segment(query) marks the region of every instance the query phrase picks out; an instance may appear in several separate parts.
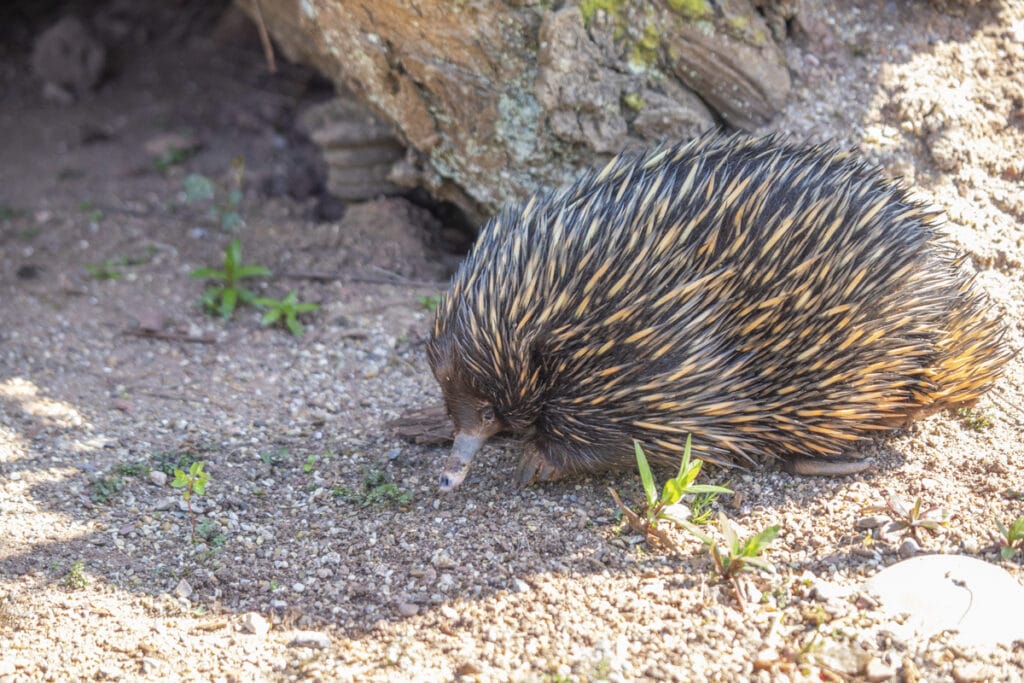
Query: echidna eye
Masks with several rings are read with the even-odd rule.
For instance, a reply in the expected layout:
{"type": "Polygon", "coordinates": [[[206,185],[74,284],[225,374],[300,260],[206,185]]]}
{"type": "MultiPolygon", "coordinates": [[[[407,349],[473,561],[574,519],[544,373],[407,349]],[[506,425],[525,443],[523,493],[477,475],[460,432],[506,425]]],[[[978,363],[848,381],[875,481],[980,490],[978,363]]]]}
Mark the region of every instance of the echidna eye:
{"type": "Polygon", "coordinates": [[[481,419],[485,422],[490,422],[494,421],[495,417],[495,412],[492,406],[486,406],[481,409],[480,413],[481,419]]]}

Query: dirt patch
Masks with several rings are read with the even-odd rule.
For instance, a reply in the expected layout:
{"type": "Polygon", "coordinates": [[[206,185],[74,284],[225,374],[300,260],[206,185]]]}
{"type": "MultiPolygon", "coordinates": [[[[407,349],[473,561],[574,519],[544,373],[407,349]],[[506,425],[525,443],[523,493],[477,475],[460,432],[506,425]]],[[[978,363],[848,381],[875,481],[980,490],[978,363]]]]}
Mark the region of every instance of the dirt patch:
{"type": "MultiPolygon", "coordinates": [[[[487,447],[456,497],[437,498],[435,481],[444,450],[394,438],[386,422],[440,397],[423,354],[430,302],[447,270],[431,252],[438,228],[431,216],[399,199],[348,207],[340,221],[316,223],[317,196],[266,195],[267,179],[300,154],[290,132],[295,113],[316,93],[307,73],[291,67],[271,78],[256,47],[205,48],[201,30],[188,42],[122,44],[112,73],[71,106],[48,101],[29,74],[30,42],[5,48],[0,116],[0,595],[0,680],[124,679],[525,680],[777,680],[919,673],[929,681],[968,675],[1011,681],[1024,664],[1020,647],[967,651],[941,636],[927,643],[894,632],[868,601],[823,599],[829,585],[850,589],[896,559],[903,537],[881,540],[857,523],[891,495],[943,505],[953,516],[949,528],[921,540],[927,551],[968,554],[998,563],[994,526],[1024,513],[1021,413],[1024,368],[1018,360],[975,415],[936,415],[868,449],[878,468],[863,477],[829,480],[798,479],[774,469],[708,474],[742,493],[725,510],[750,533],[778,523],[783,530],[768,552],[777,570],[743,580],[752,601],[743,612],[696,539],[684,539],[680,557],[651,551],[617,522],[607,485],[636,501],[640,488],[634,475],[587,478],[529,489],[514,489],[515,443],[487,447]],[[197,303],[205,284],[188,276],[195,267],[220,267],[228,240],[238,236],[244,263],[267,265],[276,275],[251,280],[255,294],[320,303],[301,338],[260,325],[261,312],[243,306],[229,322],[206,316],[197,303]],[[200,460],[211,477],[205,494],[192,497],[197,539],[172,473],[200,460]],[[155,160],[145,143],[170,132],[195,140],[193,152],[155,160]],[[185,179],[196,173],[213,182],[213,199],[189,200],[185,179]],[[134,334],[154,321],[181,339],[153,339],[134,334]],[[231,211],[242,221],[224,229],[231,211]]],[[[772,128],[802,139],[838,139],[908,180],[949,214],[951,237],[969,254],[1017,349],[1024,345],[1019,153],[1024,134],[1014,62],[1024,40],[1024,13],[1019,6],[980,4],[948,15],[933,6],[866,2],[829,11],[826,45],[790,46],[795,99],[772,128]]],[[[1001,566],[1021,580],[1021,556],[1001,566]]]]}

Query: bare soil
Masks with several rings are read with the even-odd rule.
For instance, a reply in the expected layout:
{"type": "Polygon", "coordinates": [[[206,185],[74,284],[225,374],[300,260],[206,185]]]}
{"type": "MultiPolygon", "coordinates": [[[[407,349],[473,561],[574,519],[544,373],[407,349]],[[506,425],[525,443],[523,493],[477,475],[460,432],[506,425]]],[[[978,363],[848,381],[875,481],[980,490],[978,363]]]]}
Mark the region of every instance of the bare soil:
{"type": "MultiPolygon", "coordinates": [[[[28,50],[6,47],[0,75],[0,613],[0,681],[71,680],[844,680],[1021,680],[1023,645],[975,650],[900,634],[859,591],[864,578],[897,561],[903,536],[884,539],[856,524],[891,496],[942,506],[953,516],[949,527],[921,539],[922,551],[967,554],[998,564],[1023,581],[1022,556],[1000,563],[993,532],[1024,512],[1023,366],[1019,359],[971,415],[937,414],[864,450],[876,466],[862,477],[802,479],[777,470],[709,472],[708,482],[729,483],[739,494],[723,500],[726,513],[750,533],[778,523],[783,531],[767,552],[776,571],[744,576],[745,604],[715,574],[702,544],[679,533],[680,554],[650,547],[618,522],[607,487],[638,501],[639,478],[624,473],[522,489],[511,485],[517,445],[501,439],[484,450],[458,494],[439,499],[434,482],[445,448],[401,441],[386,424],[406,411],[440,400],[424,356],[431,297],[442,289],[452,261],[437,250],[438,220],[401,198],[351,205],[341,219],[317,223],[318,195],[301,189],[306,153],[289,132],[295,113],[316,91],[296,67],[268,76],[257,48],[195,38],[125,48],[99,88],[69,106],[52,103],[28,73],[28,50]],[[227,322],[204,314],[197,302],[205,284],[188,276],[197,267],[219,266],[227,242],[238,236],[245,262],[269,266],[275,275],[252,281],[259,295],[320,303],[301,338],[260,325],[260,312],[244,306],[227,322]],[[158,473],[202,461],[210,477],[206,492],[190,501],[200,529],[196,539],[179,490],[158,473]],[[194,172],[215,180],[216,201],[187,201],[183,179],[194,172]],[[152,150],[172,134],[199,144],[197,151],[157,163],[152,150]],[[241,202],[230,204],[239,166],[244,159],[241,202]],[[225,231],[227,211],[236,209],[245,224],[225,231]]],[[[968,254],[1014,348],[1024,347],[1024,7],[1020,2],[940,4],[864,1],[830,8],[826,33],[793,42],[787,55],[796,82],[792,104],[770,129],[813,141],[834,140],[854,148],[905,180],[947,213],[950,239],[968,254]]]]}

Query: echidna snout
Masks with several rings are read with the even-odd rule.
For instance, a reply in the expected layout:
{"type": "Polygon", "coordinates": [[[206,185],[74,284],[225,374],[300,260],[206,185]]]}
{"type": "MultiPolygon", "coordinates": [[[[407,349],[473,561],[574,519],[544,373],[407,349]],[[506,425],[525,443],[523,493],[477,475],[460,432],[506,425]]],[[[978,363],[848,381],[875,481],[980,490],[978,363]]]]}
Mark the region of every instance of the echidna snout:
{"type": "Polygon", "coordinates": [[[447,401],[447,409],[455,428],[454,444],[439,477],[440,492],[447,492],[459,486],[467,475],[475,455],[489,438],[506,427],[499,417],[492,404],[485,399],[478,398],[465,381],[463,373],[456,362],[435,367],[435,375],[444,390],[447,401]]]}
{"type": "Polygon", "coordinates": [[[486,441],[486,437],[479,435],[462,432],[456,435],[452,449],[445,463],[444,468],[439,478],[439,487],[441,492],[447,492],[459,486],[462,482],[470,469],[473,458],[486,441]]]}

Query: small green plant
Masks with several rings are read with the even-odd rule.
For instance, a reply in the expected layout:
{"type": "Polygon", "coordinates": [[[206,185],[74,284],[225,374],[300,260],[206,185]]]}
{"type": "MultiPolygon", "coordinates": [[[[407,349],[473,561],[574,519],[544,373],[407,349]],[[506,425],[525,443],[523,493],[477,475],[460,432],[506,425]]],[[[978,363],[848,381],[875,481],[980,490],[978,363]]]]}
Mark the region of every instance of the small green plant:
{"type": "Polygon", "coordinates": [[[343,485],[332,486],[332,494],[336,497],[361,506],[383,508],[393,504],[401,507],[409,504],[413,496],[412,492],[404,492],[393,482],[385,471],[372,468],[362,467],[362,480],[360,485],[356,490],[343,485]]]}
{"type": "Polygon", "coordinates": [[[120,280],[123,274],[117,267],[119,265],[115,259],[105,259],[101,264],[90,263],[86,264],[85,268],[88,274],[95,279],[104,280],[120,280]]]}
{"type": "Polygon", "coordinates": [[[999,552],[1002,559],[1006,561],[1010,560],[1019,552],[1024,552],[1024,516],[1019,516],[1011,523],[1009,527],[1005,527],[997,518],[996,524],[1001,536],[999,552]]]}
{"type": "Polygon", "coordinates": [[[418,302],[422,308],[430,312],[435,313],[440,302],[441,296],[439,295],[423,295],[418,298],[418,302]]]}
{"type": "Polygon", "coordinates": [[[256,298],[254,293],[239,284],[244,279],[271,275],[271,271],[263,265],[243,265],[240,242],[237,238],[231,241],[225,251],[223,270],[217,270],[213,268],[201,268],[191,271],[190,278],[214,280],[222,284],[210,286],[203,293],[200,300],[205,309],[224,318],[230,318],[239,302],[252,305],[256,298]]]}
{"type": "Polygon", "coordinates": [[[983,411],[978,409],[966,407],[961,407],[957,409],[956,413],[962,424],[974,431],[980,432],[990,428],[993,423],[990,417],[983,411]]]}
{"type": "Polygon", "coordinates": [[[314,454],[310,454],[306,459],[302,466],[303,472],[308,474],[313,471],[318,457],[314,454]]]}
{"type": "Polygon", "coordinates": [[[193,541],[196,537],[196,518],[190,501],[193,495],[204,495],[209,478],[209,474],[203,471],[204,462],[194,462],[189,466],[188,473],[180,469],[174,469],[174,478],[171,483],[171,487],[182,489],[182,496],[186,503],[191,523],[193,541]]]}
{"type": "Polygon", "coordinates": [[[271,466],[278,466],[286,462],[288,457],[288,449],[281,447],[272,452],[260,452],[259,455],[260,460],[265,464],[271,466]]]}
{"type": "Polygon", "coordinates": [[[88,586],[89,582],[84,570],[84,561],[76,561],[70,568],[64,578],[64,585],[70,589],[75,590],[82,590],[88,586]]]}
{"type": "Polygon", "coordinates": [[[609,490],[617,506],[622,512],[631,528],[649,538],[653,536],[667,547],[674,548],[675,544],[658,525],[660,519],[668,520],[698,536],[702,541],[706,538],[689,518],[689,509],[679,504],[684,495],[708,495],[717,496],[723,493],[732,494],[731,490],[722,486],[694,484],[704,462],[691,457],[691,436],[688,434],[678,475],[665,483],[659,499],[653,474],[644,452],[639,442],[634,440],[634,449],[645,496],[645,505],[641,515],[623,503],[614,488],[609,490]]]}
{"type": "Polygon", "coordinates": [[[296,317],[300,314],[315,311],[320,308],[319,304],[297,302],[297,291],[291,290],[285,298],[280,300],[268,298],[255,298],[252,303],[269,309],[262,317],[261,324],[265,326],[280,322],[296,337],[302,336],[304,330],[302,325],[296,317]]]}
{"type": "Polygon", "coordinates": [[[137,257],[122,257],[110,259],[106,259],[101,263],[89,263],[85,265],[85,269],[90,276],[97,279],[106,280],[119,280],[123,275],[122,268],[134,266],[143,265],[149,262],[156,251],[155,247],[149,246],[146,250],[145,255],[137,257]]]}
{"type": "Polygon", "coordinates": [[[113,466],[106,472],[93,479],[90,484],[90,497],[94,502],[102,504],[109,504],[112,499],[125,488],[124,477],[133,477],[148,474],[150,468],[140,461],[133,463],[121,463],[113,466]]]}
{"type": "Polygon", "coordinates": [[[773,565],[760,555],[781,530],[776,524],[741,541],[737,529],[721,510],[718,516],[719,529],[726,542],[722,547],[714,540],[701,534],[697,534],[708,546],[716,571],[721,578],[730,582],[738,605],[745,611],[746,601],[736,576],[742,571],[754,568],[767,571],[773,570],[773,565]]]}
{"type": "Polygon", "coordinates": [[[215,521],[209,518],[204,518],[195,528],[195,535],[213,548],[219,548],[223,546],[226,541],[226,537],[220,525],[215,521]]]}
{"type": "Polygon", "coordinates": [[[932,534],[937,534],[941,528],[948,527],[950,519],[949,513],[939,506],[930,506],[924,509],[922,498],[918,496],[913,506],[908,506],[906,502],[899,497],[893,496],[886,501],[886,507],[895,519],[885,528],[885,532],[897,532],[907,533],[920,544],[921,539],[918,535],[918,530],[926,530],[932,534]]]}
{"type": "Polygon", "coordinates": [[[154,453],[150,458],[150,463],[149,468],[160,471],[170,477],[174,476],[176,470],[181,469],[186,469],[195,459],[195,454],[190,452],[165,451],[154,453]]]}
{"type": "MultiPolygon", "coordinates": [[[[713,514],[713,504],[717,499],[720,494],[719,492],[707,492],[695,494],[690,503],[690,521],[694,524],[703,526],[707,524],[711,521],[713,514]]],[[[730,484],[726,481],[726,487],[730,484]]]]}
{"type": "Polygon", "coordinates": [[[123,477],[116,473],[112,472],[100,476],[94,479],[91,483],[90,499],[94,502],[105,505],[109,504],[114,497],[124,489],[125,485],[123,477]]]}
{"type": "Polygon", "coordinates": [[[780,531],[779,525],[771,526],[741,542],[736,528],[723,512],[718,513],[719,529],[725,540],[725,546],[720,546],[713,540],[709,542],[711,555],[720,576],[724,578],[733,578],[741,571],[752,567],[763,570],[770,571],[774,568],[768,560],[759,556],[780,531]]]}
{"type": "Polygon", "coordinates": [[[171,168],[183,164],[191,158],[196,152],[198,148],[191,145],[189,146],[173,146],[161,155],[153,159],[153,165],[156,170],[161,173],[165,173],[171,168]]]}

